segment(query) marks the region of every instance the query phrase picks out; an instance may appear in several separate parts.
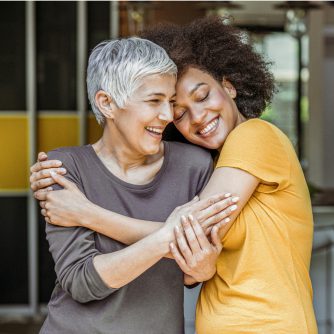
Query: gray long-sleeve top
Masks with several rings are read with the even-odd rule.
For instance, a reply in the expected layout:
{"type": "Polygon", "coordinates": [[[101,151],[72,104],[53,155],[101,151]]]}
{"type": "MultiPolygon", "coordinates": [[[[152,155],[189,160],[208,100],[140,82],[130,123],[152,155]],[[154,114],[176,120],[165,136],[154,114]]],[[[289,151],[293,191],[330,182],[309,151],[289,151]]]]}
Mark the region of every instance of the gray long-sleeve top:
{"type": "MultiPolygon", "coordinates": [[[[105,285],[93,265],[93,256],[114,252],[127,246],[124,244],[84,228],[63,228],[47,224],[46,231],[57,274],[57,281],[48,306],[48,315],[40,333],[57,334],[83,333],[134,334],[178,334],[184,332],[183,315],[183,275],[174,260],[166,259],[161,260],[133,281],[119,289],[110,288],[105,285]]],[[[63,148],[49,152],[49,159],[60,159],[68,172],[67,177],[76,184],[89,200],[106,209],[135,218],[164,222],[175,207],[192,199],[206,184],[212,171],[212,160],[207,152],[197,147],[179,143],[165,142],[165,156],[162,168],[151,183],[144,185],[135,185],[124,182],[112,174],[102,163],[91,146],[63,148]]]]}

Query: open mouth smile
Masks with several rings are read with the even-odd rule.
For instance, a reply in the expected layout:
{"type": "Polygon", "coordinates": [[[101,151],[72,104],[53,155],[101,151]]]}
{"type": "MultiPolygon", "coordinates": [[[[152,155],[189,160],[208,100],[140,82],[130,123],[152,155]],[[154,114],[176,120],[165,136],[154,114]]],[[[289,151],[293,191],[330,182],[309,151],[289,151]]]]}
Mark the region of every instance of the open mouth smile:
{"type": "Polygon", "coordinates": [[[156,138],[162,138],[162,134],[164,130],[164,128],[160,127],[156,127],[148,126],[144,128],[146,129],[145,130],[152,136],[156,138]]]}
{"type": "Polygon", "coordinates": [[[211,134],[217,129],[219,122],[219,117],[216,117],[216,118],[206,125],[196,132],[200,135],[203,136],[207,136],[211,134]]]}

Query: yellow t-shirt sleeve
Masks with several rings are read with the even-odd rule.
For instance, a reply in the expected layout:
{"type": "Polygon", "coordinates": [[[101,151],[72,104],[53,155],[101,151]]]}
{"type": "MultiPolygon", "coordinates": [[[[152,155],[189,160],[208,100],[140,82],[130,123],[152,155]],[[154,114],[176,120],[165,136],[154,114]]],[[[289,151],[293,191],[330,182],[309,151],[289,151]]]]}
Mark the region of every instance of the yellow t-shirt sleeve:
{"type": "Polygon", "coordinates": [[[257,190],[260,192],[273,192],[284,188],[289,184],[290,174],[290,162],[281,137],[282,135],[279,130],[269,123],[259,119],[253,119],[245,122],[236,127],[229,135],[226,140],[216,165],[216,168],[225,167],[231,167],[241,169],[253,175],[261,180],[257,190]]]}

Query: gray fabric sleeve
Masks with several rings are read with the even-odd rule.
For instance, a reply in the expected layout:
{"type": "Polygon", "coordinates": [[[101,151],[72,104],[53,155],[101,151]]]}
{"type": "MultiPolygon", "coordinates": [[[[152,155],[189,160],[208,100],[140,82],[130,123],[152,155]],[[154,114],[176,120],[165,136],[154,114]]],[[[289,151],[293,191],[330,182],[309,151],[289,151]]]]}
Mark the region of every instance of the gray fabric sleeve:
{"type": "MultiPolygon", "coordinates": [[[[103,281],[96,270],[93,264],[93,258],[97,255],[101,254],[95,247],[94,232],[84,228],[79,227],[75,228],[65,228],[46,224],[46,231],[49,248],[55,263],[55,271],[59,282],[63,289],[73,297],[77,302],[84,303],[94,300],[99,300],[105,298],[118,289],[109,288],[103,281]]],[[[77,185],[82,192],[82,187],[79,174],[74,160],[69,153],[60,151],[52,151],[48,153],[48,158],[61,160],[67,171],[66,177],[77,185]]],[[[57,185],[52,187],[56,190],[62,188],[57,185]]]]}

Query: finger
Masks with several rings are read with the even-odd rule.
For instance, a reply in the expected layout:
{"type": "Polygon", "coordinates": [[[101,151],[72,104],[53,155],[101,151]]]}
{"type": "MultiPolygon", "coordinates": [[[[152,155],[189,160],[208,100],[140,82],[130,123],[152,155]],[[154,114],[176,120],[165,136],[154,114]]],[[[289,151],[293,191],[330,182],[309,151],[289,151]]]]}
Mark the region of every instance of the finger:
{"type": "Polygon", "coordinates": [[[229,216],[238,208],[235,204],[222,211],[217,213],[214,215],[208,218],[203,221],[201,221],[201,224],[202,228],[206,228],[210,226],[210,225],[214,225],[222,221],[225,221],[227,224],[230,220],[230,218],[229,216]]]}
{"type": "Polygon", "coordinates": [[[197,219],[190,215],[190,221],[192,225],[194,232],[199,244],[201,249],[206,249],[210,247],[211,246],[209,241],[204,232],[202,228],[198,222],[197,219]]]}
{"type": "Polygon", "coordinates": [[[31,173],[40,171],[40,170],[48,168],[56,168],[62,166],[62,162],[58,160],[45,160],[47,161],[36,162],[32,167],[31,165],[30,171],[31,173]]]}
{"type": "Polygon", "coordinates": [[[182,216],[181,219],[183,228],[187,243],[190,247],[191,251],[193,254],[197,253],[201,251],[201,249],[200,245],[198,241],[192,225],[190,219],[194,217],[191,216],[186,218],[187,217],[182,216]]]}
{"type": "Polygon", "coordinates": [[[186,240],[183,234],[178,226],[175,226],[175,234],[177,245],[181,253],[185,260],[188,265],[191,263],[192,259],[192,253],[186,240]]]}
{"type": "Polygon", "coordinates": [[[39,204],[42,209],[46,209],[45,208],[46,201],[40,201],[39,204]]]}
{"type": "Polygon", "coordinates": [[[49,224],[52,224],[51,219],[47,217],[45,217],[45,221],[49,224]]]}
{"type": "Polygon", "coordinates": [[[219,231],[218,232],[220,238],[222,238],[228,231],[231,227],[233,223],[232,219],[226,222],[226,219],[222,220],[217,226],[219,231]]]}
{"type": "Polygon", "coordinates": [[[41,209],[41,214],[45,217],[47,217],[47,210],[45,209],[41,209]]]}
{"type": "Polygon", "coordinates": [[[62,167],[60,168],[53,168],[43,169],[38,172],[31,173],[30,180],[31,183],[39,180],[40,179],[47,178],[51,177],[51,172],[54,172],[58,174],[62,174],[62,175],[66,174],[66,169],[62,167]]]}
{"type": "Polygon", "coordinates": [[[213,227],[211,231],[211,240],[214,247],[218,255],[220,253],[223,247],[221,239],[219,236],[219,224],[214,226],[213,227]]]}
{"type": "Polygon", "coordinates": [[[34,196],[37,200],[41,201],[45,201],[46,199],[46,198],[48,192],[53,190],[52,187],[47,187],[49,188],[46,188],[39,190],[35,192],[34,191],[34,196]]]}
{"type": "Polygon", "coordinates": [[[47,160],[47,158],[48,158],[46,153],[44,152],[39,152],[38,155],[38,159],[37,159],[39,162],[47,160]]]}
{"type": "Polygon", "coordinates": [[[216,203],[231,197],[231,195],[230,193],[227,193],[223,194],[216,194],[209,197],[205,199],[199,201],[196,205],[196,209],[199,211],[203,210],[215,204],[216,203]]]}
{"type": "Polygon", "coordinates": [[[46,178],[44,179],[40,179],[37,181],[31,183],[31,189],[36,192],[37,191],[41,190],[50,186],[54,184],[55,184],[55,180],[52,178],[46,178]]]}
{"type": "Polygon", "coordinates": [[[50,172],[51,176],[56,183],[60,185],[65,189],[72,189],[77,188],[75,184],[67,179],[63,176],[53,172],[50,172]]]}
{"type": "Polygon", "coordinates": [[[181,254],[176,246],[172,241],[169,246],[170,246],[170,250],[176,262],[179,266],[181,270],[185,273],[186,273],[190,272],[190,268],[189,268],[181,254]]]}
{"type": "Polygon", "coordinates": [[[205,235],[207,236],[211,236],[211,234],[212,226],[210,226],[204,229],[205,231],[205,235]]]}
{"type": "Polygon", "coordinates": [[[236,209],[236,206],[234,209],[234,207],[239,200],[239,196],[235,196],[233,197],[229,197],[225,199],[219,201],[200,211],[197,215],[197,219],[201,222],[210,217],[224,210],[227,217],[229,213],[230,213],[236,209]],[[231,210],[232,208],[232,211],[228,211],[231,210]]]}

